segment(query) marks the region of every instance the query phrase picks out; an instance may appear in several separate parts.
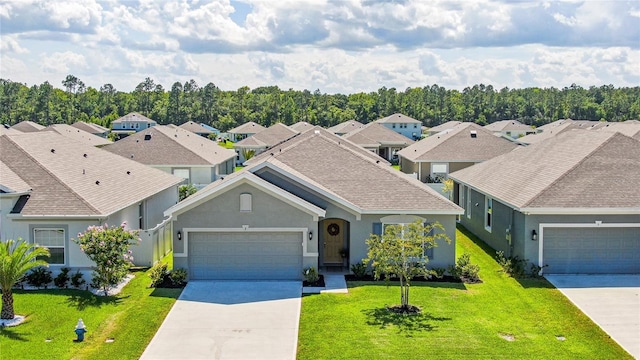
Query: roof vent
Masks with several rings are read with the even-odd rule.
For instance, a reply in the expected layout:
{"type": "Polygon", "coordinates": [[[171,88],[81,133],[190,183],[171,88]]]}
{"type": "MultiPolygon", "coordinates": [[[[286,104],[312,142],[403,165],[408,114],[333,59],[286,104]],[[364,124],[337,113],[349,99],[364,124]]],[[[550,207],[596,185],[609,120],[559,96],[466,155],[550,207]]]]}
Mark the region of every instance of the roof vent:
{"type": "Polygon", "coordinates": [[[131,174],[131,171],[127,171],[126,174],[129,175],[131,174]]]}
{"type": "Polygon", "coordinates": [[[130,158],[133,159],[134,157],[133,153],[132,155],[131,153],[130,158]]]}
{"type": "Polygon", "coordinates": [[[147,140],[151,140],[152,135],[150,134],[145,134],[144,139],[144,140],[149,141],[147,140]]]}
{"type": "Polygon", "coordinates": [[[477,131],[473,130],[471,130],[470,133],[471,138],[477,138],[477,131]]]}
{"type": "Polygon", "coordinates": [[[319,130],[315,130],[314,133],[315,134],[320,134],[320,131],[319,130]]]}
{"type": "Polygon", "coordinates": [[[100,185],[100,181],[97,180],[95,183],[96,185],[100,185]]]}
{"type": "Polygon", "coordinates": [[[55,149],[51,149],[51,153],[55,153],[55,149]]]}
{"type": "Polygon", "coordinates": [[[136,143],[140,142],[139,141],[139,139],[136,139],[136,143]]]}
{"type": "Polygon", "coordinates": [[[85,152],[83,155],[84,158],[87,158],[88,156],[85,152]]]}

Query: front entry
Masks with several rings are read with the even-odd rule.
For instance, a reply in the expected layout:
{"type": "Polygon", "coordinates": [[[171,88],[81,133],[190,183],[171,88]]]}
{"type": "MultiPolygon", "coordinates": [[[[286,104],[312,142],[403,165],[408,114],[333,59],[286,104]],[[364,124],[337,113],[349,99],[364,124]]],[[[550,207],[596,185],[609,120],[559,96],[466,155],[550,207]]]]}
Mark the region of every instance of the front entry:
{"type": "Polygon", "coordinates": [[[323,252],[323,265],[343,265],[343,256],[346,256],[347,252],[346,253],[347,245],[345,239],[347,239],[347,222],[341,219],[326,219],[321,224],[322,228],[323,242],[322,246],[323,252]]]}

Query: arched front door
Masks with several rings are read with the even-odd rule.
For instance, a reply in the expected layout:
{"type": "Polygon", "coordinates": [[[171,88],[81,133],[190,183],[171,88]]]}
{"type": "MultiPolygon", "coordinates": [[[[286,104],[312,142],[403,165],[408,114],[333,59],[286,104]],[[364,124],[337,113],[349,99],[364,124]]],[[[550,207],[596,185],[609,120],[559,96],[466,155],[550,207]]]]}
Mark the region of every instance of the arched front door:
{"type": "Polygon", "coordinates": [[[348,253],[347,247],[348,231],[348,224],[345,220],[339,219],[326,219],[321,223],[322,229],[322,244],[323,265],[343,265],[344,259],[348,253]]]}

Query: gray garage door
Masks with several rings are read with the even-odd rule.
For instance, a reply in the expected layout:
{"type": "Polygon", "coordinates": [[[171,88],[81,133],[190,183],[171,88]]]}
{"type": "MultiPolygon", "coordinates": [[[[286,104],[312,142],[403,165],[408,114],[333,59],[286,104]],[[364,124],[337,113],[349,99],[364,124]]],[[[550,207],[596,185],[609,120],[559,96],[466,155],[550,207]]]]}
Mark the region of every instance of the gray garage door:
{"type": "Polygon", "coordinates": [[[544,264],[550,265],[544,271],[549,274],[635,274],[640,273],[640,228],[544,228],[544,249],[543,256],[544,264]]]}
{"type": "Polygon", "coordinates": [[[189,270],[191,279],[232,279],[255,280],[288,280],[301,278],[302,264],[302,254],[301,233],[283,232],[250,233],[248,232],[228,233],[209,232],[211,233],[189,233],[189,270]]]}

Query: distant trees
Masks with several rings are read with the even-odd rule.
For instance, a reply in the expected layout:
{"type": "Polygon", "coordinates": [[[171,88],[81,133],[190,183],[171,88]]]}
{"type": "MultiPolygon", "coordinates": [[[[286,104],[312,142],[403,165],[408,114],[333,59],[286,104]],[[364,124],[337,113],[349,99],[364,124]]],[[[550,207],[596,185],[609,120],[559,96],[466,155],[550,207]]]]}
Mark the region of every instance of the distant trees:
{"type": "Polygon", "coordinates": [[[454,89],[449,90],[436,84],[419,88],[408,88],[403,91],[383,86],[375,92],[347,94],[327,94],[317,90],[283,90],[274,85],[252,89],[246,86],[225,92],[211,82],[202,87],[192,80],[183,83],[175,82],[168,91],[148,77],[138,84],[133,92],[117,91],[110,83],[95,89],[87,86],[77,77],[69,74],[61,83],[65,89],[57,89],[47,82],[32,87],[0,78],[0,121],[8,126],[28,119],[45,125],[56,123],[71,123],[79,120],[92,122],[109,127],[112,121],[132,111],[140,112],[162,124],[180,124],[189,120],[205,123],[224,131],[251,120],[265,126],[278,122],[289,124],[304,120],[314,125],[329,126],[351,119],[366,123],[399,112],[422,121],[427,126],[434,126],[450,120],[469,121],[484,125],[500,120],[515,119],[529,125],[537,126],[563,118],[616,121],[640,118],[640,87],[616,88],[612,85],[584,88],[574,84],[561,89],[555,88],[494,89],[492,85],[477,84],[459,91],[454,89]]]}

